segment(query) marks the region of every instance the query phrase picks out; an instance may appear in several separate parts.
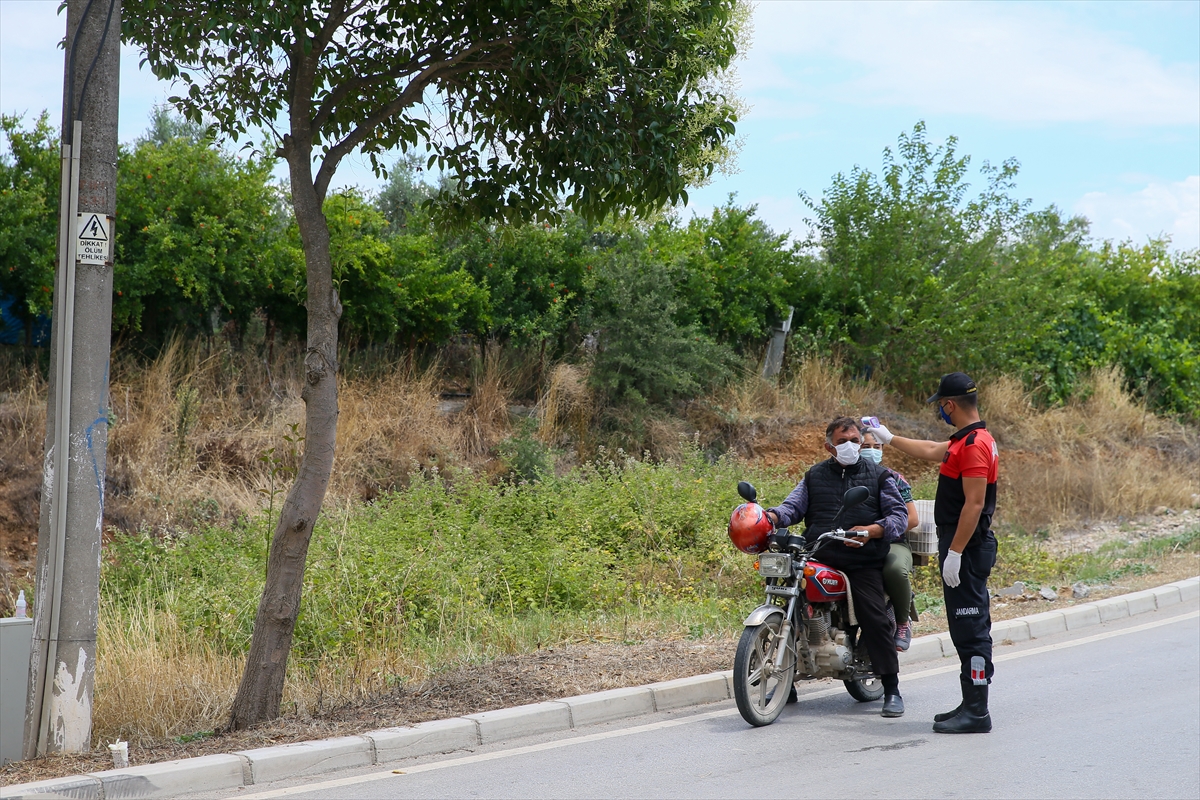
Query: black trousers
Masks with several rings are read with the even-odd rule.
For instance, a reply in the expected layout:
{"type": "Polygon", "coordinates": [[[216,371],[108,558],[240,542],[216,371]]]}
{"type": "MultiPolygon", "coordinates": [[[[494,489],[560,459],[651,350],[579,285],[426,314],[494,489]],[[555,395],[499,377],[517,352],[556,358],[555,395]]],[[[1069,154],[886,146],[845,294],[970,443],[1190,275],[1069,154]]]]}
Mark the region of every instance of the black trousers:
{"type": "Polygon", "coordinates": [[[882,570],[878,567],[843,569],[850,581],[855,613],[860,627],[860,638],[867,650],[874,668],[879,675],[897,674],[899,670],[898,657],[895,644],[895,631],[893,622],[886,613],[887,596],[883,584],[882,570]]]}
{"type": "MultiPolygon", "coordinates": [[[[950,587],[943,582],[943,588],[949,633],[960,659],[962,677],[976,684],[989,684],[993,674],[990,605],[987,581],[996,560],[997,546],[995,538],[989,533],[981,544],[966,547],[962,553],[959,587],[950,587]]],[[[939,556],[943,564],[955,531],[948,528],[949,536],[941,535],[944,529],[939,529],[939,556]]]]}

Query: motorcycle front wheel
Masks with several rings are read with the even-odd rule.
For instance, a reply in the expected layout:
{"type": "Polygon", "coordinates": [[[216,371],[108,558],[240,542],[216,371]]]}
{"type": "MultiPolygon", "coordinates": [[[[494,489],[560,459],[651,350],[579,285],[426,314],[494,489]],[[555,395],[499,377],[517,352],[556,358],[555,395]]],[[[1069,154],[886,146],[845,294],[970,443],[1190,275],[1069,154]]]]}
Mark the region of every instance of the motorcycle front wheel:
{"type": "Polygon", "coordinates": [[[734,661],[734,696],[740,713],[747,722],[755,727],[768,725],[776,720],[786,703],[793,684],[795,669],[795,649],[791,641],[783,642],[779,632],[783,621],[778,615],[762,624],[745,629],[739,642],[734,661]],[[775,665],[780,647],[786,647],[782,668],[775,665]]]}
{"type": "Polygon", "coordinates": [[[871,702],[880,699],[884,693],[884,688],[879,677],[874,676],[864,679],[843,681],[849,694],[859,702],[871,702]]]}

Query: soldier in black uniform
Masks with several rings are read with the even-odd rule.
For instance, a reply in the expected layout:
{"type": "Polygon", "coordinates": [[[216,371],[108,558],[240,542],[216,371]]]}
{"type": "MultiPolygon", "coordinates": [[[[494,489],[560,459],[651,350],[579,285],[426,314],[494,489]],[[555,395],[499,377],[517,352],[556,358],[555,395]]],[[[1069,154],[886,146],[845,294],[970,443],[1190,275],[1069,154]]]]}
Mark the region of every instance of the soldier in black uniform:
{"type": "Polygon", "coordinates": [[[993,675],[990,603],[987,581],[996,559],[997,544],[990,525],[995,508],[998,473],[998,447],[978,414],[976,384],[962,372],[946,374],[928,403],[937,403],[940,418],[957,429],[946,443],[895,437],[884,427],[866,429],[881,440],[910,455],[941,463],[934,511],[949,632],[961,661],[962,703],[952,711],[935,715],[934,731],[945,733],[990,732],[992,724],[988,707],[988,689],[993,675]]]}

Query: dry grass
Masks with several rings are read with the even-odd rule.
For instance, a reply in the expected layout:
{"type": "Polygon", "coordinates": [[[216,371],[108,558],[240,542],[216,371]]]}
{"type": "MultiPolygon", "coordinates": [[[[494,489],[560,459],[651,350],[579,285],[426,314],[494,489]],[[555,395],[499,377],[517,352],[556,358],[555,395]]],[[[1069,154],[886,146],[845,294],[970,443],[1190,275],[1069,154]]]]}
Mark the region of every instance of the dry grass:
{"type": "Polygon", "coordinates": [[[538,403],[538,437],[546,444],[556,447],[574,441],[580,456],[589,451],[592,438],[590,428],[595,415],[595,404],[588,384],[586,367],[561,362],[552,370],[548,383],[548,387],[538,403]]]}
{"type": "Polygon", "coordinates": [[[337,498],[371,500],[382,491],[402,484],[412,469],[440,468],[459,461],[469,429],[474,436],[481,427],[469,411],[458,424],[438,411],[439,387],[438,370],[435,366],[419,373],[398,369],[377,380],[342,380],[339,391],[338,451],[331,482],[331,493],[337,498]]]}
{"type": "Polygon", "coordinates": [[[1200,446],[1195,429],[1153,414],[1122,389],[1120,376],[1114,369],[1093,374],[1087,395],[1066,405],[1038,411],[1017,381],[1001,378],[983,389],[983,411],[1003,450],[999,505],[1004,519],[1028,530],[1059,528],[1085,520],[1135,516],[1162,506],[1181,508],[1195,504],[1200,496],[1200,446]]]}
{"type": "Polygon", "coordinates": [[[99,618],[93,740],[100,742],[122,738],[137,745],[156,739],[169,738],[224,724],[244,666],[244,658],[218,652],[180,629],[176,616],[162,613],[146,603],[114,613],[103,601],[99,618]]]}
{"type": "Polygon", "coordinates": [[[790,363],[787,376],[781,381],[764,380],[755,372],[747,372],[741,378],[692,405],[688,411],[688,419],[697,428],[706,446],[716,441],[743,455],[751,455],[756,442],[787,435],[792,427],[805,423],[824,423],[836,416],[885,411],[896,406],[876,383],[849,380],[839,360],[807,355],[790,363]]]}
{"type": "Polygon", "coordinates": [[[482,363],[476,365],[473,391],[462,412],[463,440],[467,455],[475,458],[486,457],[510,430],[509,408],[514,375],[513,370],[505,365],[502,350],[494,345],[488,349],[482,363]]]}

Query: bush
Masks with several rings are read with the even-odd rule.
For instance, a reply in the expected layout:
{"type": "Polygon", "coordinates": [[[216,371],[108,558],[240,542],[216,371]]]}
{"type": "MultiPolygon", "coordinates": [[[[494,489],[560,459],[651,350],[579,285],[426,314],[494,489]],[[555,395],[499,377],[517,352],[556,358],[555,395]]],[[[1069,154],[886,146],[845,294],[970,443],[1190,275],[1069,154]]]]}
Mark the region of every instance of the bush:
{"type": "Polygon", "coordinates": [[[650,253],[640,240],[626,241],[603,261],[585,327],[596,332],[596,349],[589,380],[610,402],[628,403],[634,406],[663,405],[706,391],[732,376],[735,359],[730,349],[712,340],[697,323],[681,324],[675,320],[679,309],[672,269],[650,253]]]}

